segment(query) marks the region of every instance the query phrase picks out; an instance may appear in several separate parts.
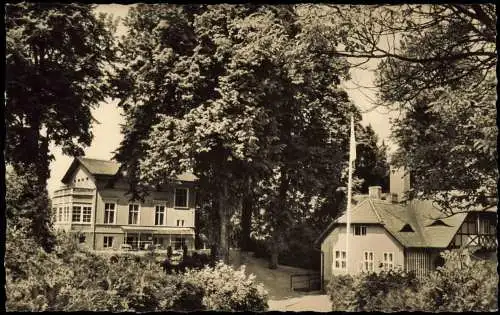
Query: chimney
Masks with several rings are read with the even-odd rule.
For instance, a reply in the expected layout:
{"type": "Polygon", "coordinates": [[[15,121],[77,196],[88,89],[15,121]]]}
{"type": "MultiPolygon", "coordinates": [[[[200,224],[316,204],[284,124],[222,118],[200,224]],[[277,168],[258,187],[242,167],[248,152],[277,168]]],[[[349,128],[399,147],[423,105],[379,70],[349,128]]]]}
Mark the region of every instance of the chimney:
{"type": "Polygon", "coordinates": [[[369,197],[373,199],[381,199],[382,186],[370,186],[369,189],[369,197]]]}
{"type": "Polygon", "coordinates": [[[401,202],[406,199],[406,195],[410,189],[410,178],[409,174],[405,174],[405,167],[395,168],[394,169],[391,165],[390,170],[390,194],[392,202],[401,202]]]}

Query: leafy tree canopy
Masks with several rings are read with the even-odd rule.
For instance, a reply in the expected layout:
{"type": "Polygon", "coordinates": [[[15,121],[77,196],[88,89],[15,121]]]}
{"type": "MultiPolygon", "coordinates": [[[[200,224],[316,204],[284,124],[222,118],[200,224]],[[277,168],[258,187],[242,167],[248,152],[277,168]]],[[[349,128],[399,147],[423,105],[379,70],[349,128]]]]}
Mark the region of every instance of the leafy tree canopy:
{"type": "Polygon", "coordinates": [[[201,184],[216,200],[219,219],[227,220],[236,207],[250,176],[254,178],[253,185],[271,215],[269,219],[273,226],[287,222],[289,194],[307,190],[309,195],[321,192],[327,184],[332,187],[332,178],[340,180],[341,171],[345,166],[346,150],[348,134],[348,116],[353,112],[359,121],[360,116],[353,105],[349,103],[346,93],[338,88],[341,79],[348,76],[348,65],[342,58],[335,58],[327,33],[313,29],[298,20],[292,6],[217,5],[195,7],[197,14],[188,14],[193,7],[165,5],[154,11],[154,6],[137,6],[129,16],[129,23],[135,28],[122,42],[125,53],[138,54],[121,72],[118,81],[131,86],[122,97],[122,104],[130,118],[124,127],[126,138],[117,155],[126,161],[141,181],[158,183],[167,180],[182,171],[193,170],[200,178],[201,184]],[[183,29],[183,42],[189,46],[178,50],[179,39],[171,44],[170,37],[136,35],[151,29],[169,33],[176,27],[183,29]],[[147,27],[139,26],[140,17],[147,16],[147,27]],[[270,188],[274,192],[265,193],[270,188]]]}
{"type": "Polygon", "coordinates": [[[49,143],[53,142],[62,148],[63,153],[69,155],[83,155],[83,147],[90,145],[92,138],[91,125],[92,121],[91,110],[108,95],[109,87],[106,82],[106,66],[114,57],[113,38],[114,23],[103,15],[95,17],[92,5],[81,4],[33,3],[6,4],[5,22],[6,26],[6,98],[5,107],[6,141],[5,154],[6,162],[14,167],[14,171],[20,182],[11,188],[16,196],[9,205],[9,212],[11,216],[21,215],[26,217],[29,212],[33,225],[33,232],[42,237],[48,236],[49,214],[46,187],[46,182],[49,177],[49,162],[53,158],[49,152],[49,143]]]}

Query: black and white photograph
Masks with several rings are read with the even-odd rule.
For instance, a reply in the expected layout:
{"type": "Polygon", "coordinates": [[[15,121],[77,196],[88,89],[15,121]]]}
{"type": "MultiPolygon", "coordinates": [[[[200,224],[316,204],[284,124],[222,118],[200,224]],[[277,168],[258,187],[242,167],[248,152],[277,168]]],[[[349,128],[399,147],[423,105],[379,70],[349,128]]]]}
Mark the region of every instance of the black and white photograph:
{"type": "Polygon", "coordinates": [[[4,309],[8,312],[167,312],[223,311],[228,312],[498,312],[497,211],[498,163],[496,8],[494,3],[293,3],[108,3],[15,2],[4,4],[5,43],[4,124],[4,236],[4,309]]]}

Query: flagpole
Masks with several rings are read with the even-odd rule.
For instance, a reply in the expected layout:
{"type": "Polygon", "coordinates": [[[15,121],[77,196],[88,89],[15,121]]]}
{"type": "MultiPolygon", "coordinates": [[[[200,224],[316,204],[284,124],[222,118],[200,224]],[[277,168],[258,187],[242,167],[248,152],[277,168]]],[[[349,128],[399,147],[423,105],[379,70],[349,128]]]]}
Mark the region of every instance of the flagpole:
{"type": "Polygon", "coordinates": [[[349,245],[351,218],[351,210],[352,188],[353,163],[356,158],[356,148],[354,130],[354,126],[353,117],[351,114],[350,127],[350,147],[349,154],[348,189],[347,203],[346,216],[346,273],[349,273],[349,245]]]}

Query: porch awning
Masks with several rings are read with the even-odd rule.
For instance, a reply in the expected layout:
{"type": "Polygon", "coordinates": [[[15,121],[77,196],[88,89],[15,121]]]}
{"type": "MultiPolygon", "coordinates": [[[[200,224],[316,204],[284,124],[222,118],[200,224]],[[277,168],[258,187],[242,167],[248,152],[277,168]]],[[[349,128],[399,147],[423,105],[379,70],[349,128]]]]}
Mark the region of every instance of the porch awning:
{"type": "Polygon", "coordinates": [[[143,233],[162,234],[176,234],[189,235],[193,235],[195,234],[194,229],[190,228],[182,228],[157,226],[153,227],[136,226],[132,226],[128,225],[129,226],[121,226],[122,230],[126,232],[139,232],[143,233]]]}

